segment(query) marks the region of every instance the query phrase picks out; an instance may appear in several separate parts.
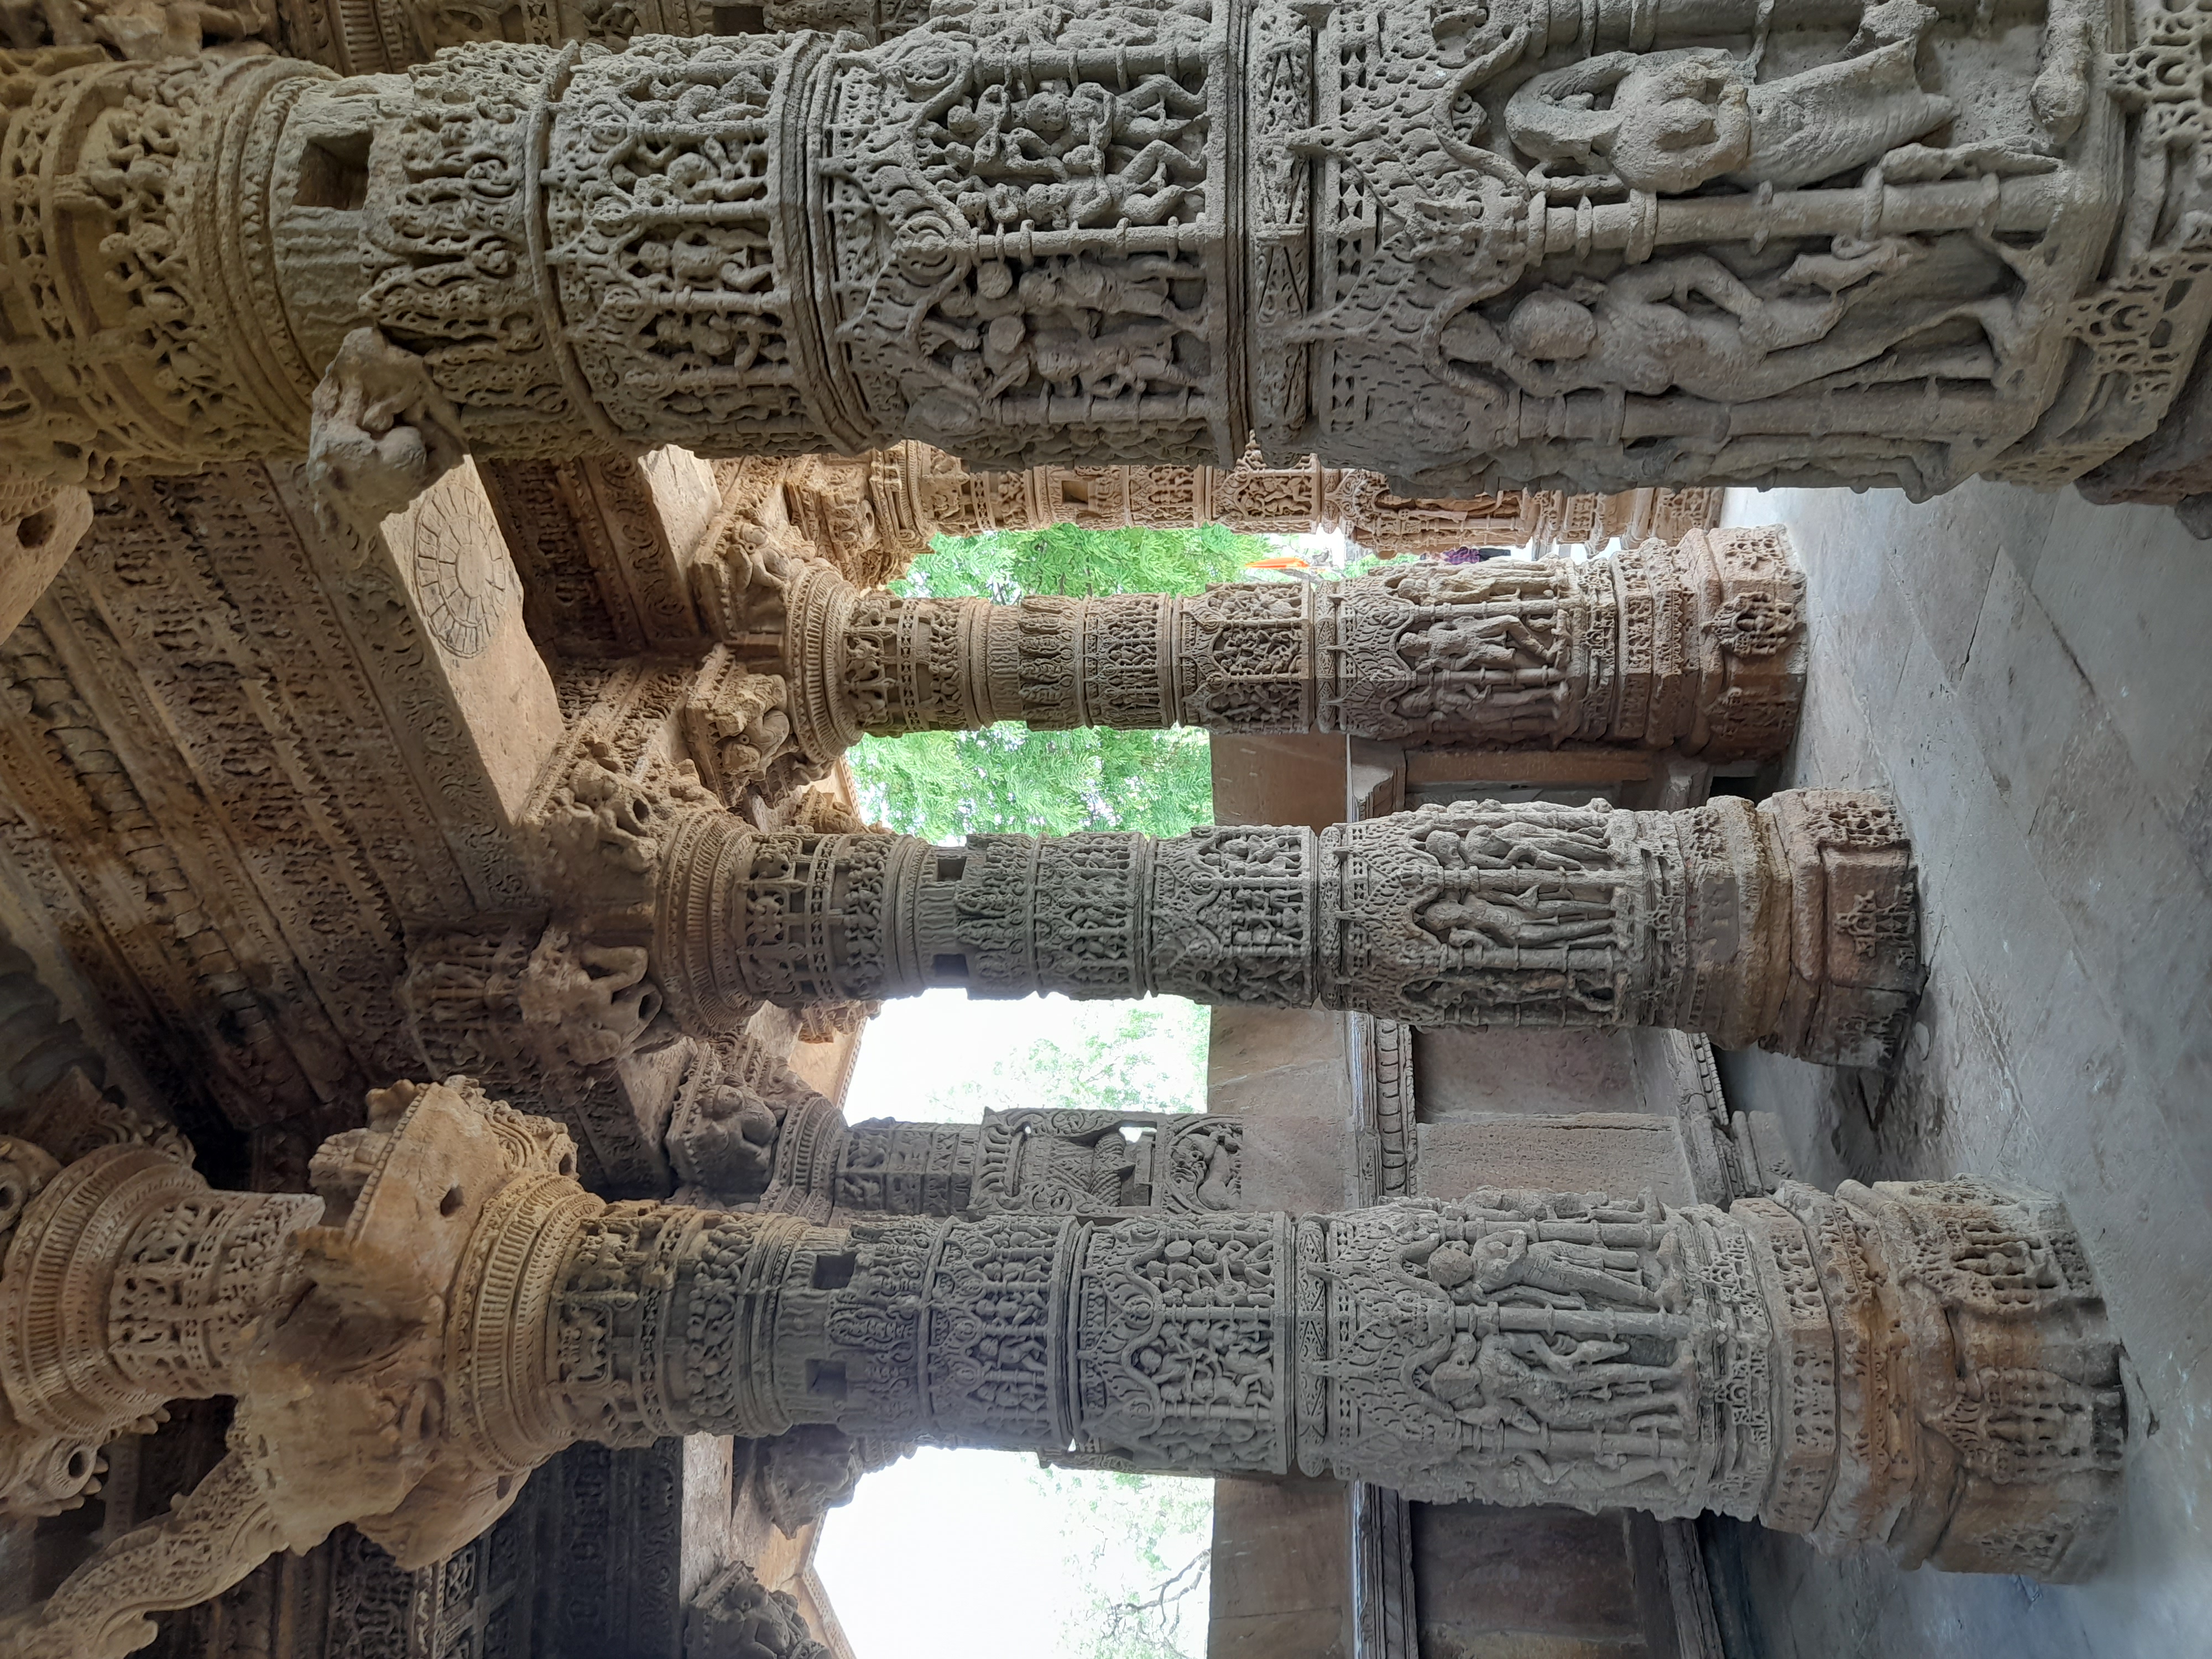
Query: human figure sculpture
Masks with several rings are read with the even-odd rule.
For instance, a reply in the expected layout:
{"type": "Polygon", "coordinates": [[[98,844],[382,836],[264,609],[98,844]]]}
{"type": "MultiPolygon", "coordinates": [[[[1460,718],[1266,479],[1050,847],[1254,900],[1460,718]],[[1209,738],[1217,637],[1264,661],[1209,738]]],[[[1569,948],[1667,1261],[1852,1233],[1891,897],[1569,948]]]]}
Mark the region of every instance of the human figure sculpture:
{"type": "MultiPolygon", "coordinates": [[[[356,328],[416,357],[473,453],[492,460],[666,442],[730,457],[928,442],[992,472],[1057,462],[1236,465],[1243,451],[1386,471],[1401,495],[1460,500],[1506,488],[1601,491],[1787,481],[1943,489],[1970,476],[2154,491],[2188,459],[2122,459],[2161,430],[2212,317],[2189,230],[2187,164],[2130,165],[2200,144],[2190,40],[2069,8],[2042,20],[2035,53],[1995,49],[2010,18],[1876,0],[1850,35],[1731,1],[1711,15],[1601,9],[1584,25],[1516,4],[1426,13],[1364,0],[1322,14],[1279,0],[1238,9],[1120,3],[1108,15],[981,0],[851,52],[817,33],[636,38],[621,52],[478,40],[373,87],[278,58],[165,60],[149,68],[56,58],[27,71],[7,139],[39,198],[3,306],[17,377],[0,415],[0,465],[70,485],[309,449],[317,387],[356,328]],[[1522,308],[1548,292],[1589,313],[1587,356],[1531,357],[1510,339],[1522,308]]],[[[532,27],[589,33],[549,6],[532,27]]]]}

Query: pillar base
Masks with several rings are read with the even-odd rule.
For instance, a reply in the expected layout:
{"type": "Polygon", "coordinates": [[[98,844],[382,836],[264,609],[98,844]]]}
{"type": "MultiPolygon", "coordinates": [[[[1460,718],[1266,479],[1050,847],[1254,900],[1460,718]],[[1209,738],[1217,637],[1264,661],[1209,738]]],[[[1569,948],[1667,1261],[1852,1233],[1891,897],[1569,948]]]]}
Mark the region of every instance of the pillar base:
{"type": "Polygon", "coordinates": [[[1774,1024],[1759,1046],[1818,1063],[1884,1067],[1893,1059],[1925,976],[1919,954],[1916,876],[1908,838],[1893,808],[1875,795],[1851,790],[1797,790],[1781,793],[1762,805],[1759,814],[1778,837],[1790,884],[1791,915],[1789,970],[1774,1024]]]}
{"type": "Polygon", "coordinates": [[[1833,1333],[1834,1475],[1817,1522],[1804,1529],[1825,1550],[1878,1547],[1904,1567],[2018,1574],[2056,1583],[2084,1578],[2100,1565],[2118,1515],[2128,1425],[2119,1342],[2112,1331],[2081,1243],[2059,1200],[1978,1178],[1944,1182],[1842,1183],[1832,1199],[1793,1182],[1777,1198],[1802,1221],[1833,1333]]]}

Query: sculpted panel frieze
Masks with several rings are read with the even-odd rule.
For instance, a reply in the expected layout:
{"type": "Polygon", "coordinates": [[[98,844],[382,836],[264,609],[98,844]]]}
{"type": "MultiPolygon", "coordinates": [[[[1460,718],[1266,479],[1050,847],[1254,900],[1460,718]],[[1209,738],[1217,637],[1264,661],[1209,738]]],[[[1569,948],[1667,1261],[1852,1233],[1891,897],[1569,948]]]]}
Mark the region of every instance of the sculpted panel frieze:
{"type": "MultiPolygon", "coordinates": [[[[1976,473],[2050,485],[2078,477],[2153,431],[2181,385],[2212,315],[2188,165],[2204,130],[2194,23],[2153,8],[2026,21],[1877,4],[1844,16],[1575,16],[1516,3],[1464,15],[1358,1],[1321,14],[1278,0],[1240,10],[1125,3],[1075,13],[987,0],[945,8],[872,46],[809,30],[684,39],[646,26],[712,27],[703,15],[525,9],[522,42],[479,38],[389,80],[317,81],[283,58],[51,64],[10,114],[11,143],[55,184],[15,212],[25,259],[7,301],[27,368],[0,414],[8,461],[66,483],[252,454],[299,454],[314,392],[323,444],[348,441],[344,375],[313,388],[361,333],[370,353],[416,354],[433,392],[367,434],[384,461],[435,460],[447,416],[484,456],[533,459],[679,441],[708,454],[854,453],[921,440],[994,473],[1056,466],[1057,510],[1130,514],[1150,486],[1085,469],[1159,464],[1235,471],[1252,434],[1286,489],[1300,458],[1384,474],[1401,497],[1465,505],[1510,492],[1647,491],[1781,482],[1942,489],[1976,473]],[[240,222],[186,222],[207,199],[237,200],[240,222]],[[124,356],[102,347],[110,315],[133,317],[124,356]]],[[[1290,507],[1255,481],[1252,509],[1272,520],[1290,507]]]]}

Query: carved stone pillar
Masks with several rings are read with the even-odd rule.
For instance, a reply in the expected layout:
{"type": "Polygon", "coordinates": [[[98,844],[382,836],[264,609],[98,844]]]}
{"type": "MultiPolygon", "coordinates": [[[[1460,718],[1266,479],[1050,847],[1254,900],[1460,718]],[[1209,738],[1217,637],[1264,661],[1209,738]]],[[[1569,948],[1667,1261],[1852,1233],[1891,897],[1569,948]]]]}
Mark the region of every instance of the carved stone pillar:
{"type": "Polygon", "coordinates": [[[1796,790],[1753,807],[1738,798],[1674,814],[1541,804],[1443,805],[1334,828],[1220,827],[1158,842],[1138,835],[985,836],[951,848],[898,835],[762,835],[728,814],[695,813],[670,830],[663,854],[650,969],[672,1017],[699,1036],[734,1029],[760,1003],[885,998],[945,985],[1007,998],[1047,990],[1085,999],[1175,994],[1204,1003],[1351,1008],[1418,1025],[1673,1026],[1735,1048],[1758,1042],[1812,1060],[1881,1064],[1918,988],[1917,907],[1909,847],[1893,815],[1877,796],[1796,790]]]}
{"type": "MultiPolygon", "coordinates": [[[[217,1591],[280,1545],[301,1549],[348,1519],[408,1566],[458,1547],[498,1517],[528,1470],[577,1440],[629,1446],[680,1433],[763,1437],[817,1424],[853,1437],[1044,1451],[1097,1447],[1139,1467],[1198,1474],[1303,1472],[1379,1483],[1419,1500],[1642,1507],[1664,1518],[1716,1510],[1917,1565],[2069,1578],[2094,1568],[2118,1511],[2129,1414],[2119,1354],[2080,1242],[2057,1200],[1978,1180],[1783,1190],[1724,1209],[1602,1195],[1479,1191],[1461,1203],[1407,1199],[1346,1214],[885,1218],[848,1230],[649,1202],[605,1204],[575,1185],[554,1127],[443,1085],[372,1095],[370,1127],[329,1142],[314,1161],[331,1224],[276,1245],[289,1272],[240,1280],[234,1305],[251,1339],[228,1457],[177,1512],[120,1539],[2,1636],[18,1656],[123,1652],[151,1632],[137,1613],[217,1591]]],[[[17,1249],[5,1265],[6,1295],[37,1324],[61,1325],[82,1299],[17,1249]]],[[[178,1237],[210,1255],[241,1198],[217,1195],[178,1237]]],[[[122,1365],[132,1331],[94,1324],[76,1366],[122,1365]]]]}
{"type": "Polygon", "coordinates": [[[1779,529],[1724,529],[1595,560],[1496,561],[1469,566],[1413,564],[1340,582],[1225,584],[1194,597],[1134,593],[1083,600],[1037,596],[1007,607],[978,599],[901,599],[855,587],[820,564],[724,564],[709,611],[724,637],[786,679],[793,736],[811,761],[827,765],[863,735],[977,727],[1011,719],[1040,728],[1192,725],[1224,732],[1334,732],[1403,744],[1506,749],[1588,744],[1680,749],[1716,761],[1778,756],[1793,736],[1803,680],[1803,578],[1779,529]]]}
{"type": "Polygon", "coordinates": [[[1042,465],[1018,472],[970,472],[954,457],[917,445],[901,447],[920,453],[915,483],[927,514],[945,534],[963,535],[1070,524],[1093,531],[1138,526],[1173,529],[1217,523],[1249,533],[1295,534],[1335,530],[1383,557],[1441,552],[1468,546],[1604,543],[1619,535],[1634,544],[1649,538],[1673,539],[1717,522],[1720,491],[1647,489],[1607,496],[1509,489],[1455,500],[1413,500],[1395,494],[1379,472],[1325,466],[1312,455],[1271,467],[1256,451],[1248,452],[1232,470],[1203,465],[1042,465]]]}
{"type": "Polygon", "coordinates": [[[101,1146],[64,1167],[30,1142],[0,1136],[0,1242],[7,1249],[0,1282],[0,1515],[50,1515],[78,1503],[98,1472],[98,1449],[118,1432],[146,1431],[166,1401],[239,1393],[256,1320],[276,1304],[295,1233],[317,1219],[323,1204],[312,1195],[219,1193],[171,1152],[131,1142],[101,1146]]]}
{"type": "Polygon", "coordinates": [[[693,1065],[665,1136],[671,1161],[684,1184],[678,1195],[696,1201],[826,1219],[833,1212],[934,1216],[1007,1211],[1062,1214],[1104,1214],[1139,1210],[1191,1213],[1235,1209],[1240,1194],[1241,1119],[1203,1114],[1123,1113],[1041,1108],[987,1111],[980,1125],[878,1120],[848,1125],[838,1105],[799,1082],[774,1056],[739,1038],[693,1065]]]}
{"type": "Polygon", "coordinates": [[[1765,19],[1756,3],[1428,11],[1382,1],[1073,12],[993,2],[855,51],[820,33],[639,39],[624,52],[484,41],[394,76],[338,80],[283,58],[59,67],[11,106],[0,462],[70,483],[307,448],[310,398],[350,329],[365,337],[325,391],[316,451],[337,470],[435,471],[459,439],[495,459],[672,442],[708,455],[860,452],[917,439],[994,471],[1057,463],[1234,465],[1255,434],[1263,455],[1386,471],[1403,494],[1458,500],[1510,488],[1601,492],[1747,482],[1944,489],[1974,473],[2044,485],[2071,480],[2155,428],[2196,359],[2212,304],[2191,198],[2206,43],[2154,2],[2051,14],[2016,52],[1996,52],[1983,12],[1919,8],[1765,19]],[[1686,103],[1705,138],[1676,144],[1686,103]],[[1759,38],[1757,58],[1709,44],[1759,38]]]}

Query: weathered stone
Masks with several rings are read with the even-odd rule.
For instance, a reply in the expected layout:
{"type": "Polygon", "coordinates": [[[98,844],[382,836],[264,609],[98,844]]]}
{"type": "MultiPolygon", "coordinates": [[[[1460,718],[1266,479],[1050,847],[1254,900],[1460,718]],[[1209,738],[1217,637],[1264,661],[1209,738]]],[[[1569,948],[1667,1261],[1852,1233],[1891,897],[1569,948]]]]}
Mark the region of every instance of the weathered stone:
{"type": "Polygon", "coordinates": [[[766,1591],[750,1565],[733,1562],[692,1602],[686,1617],[683,1659],[831,1659],[830,1650],[814,1639],[805,1624],[794,1599],[787,1593],[766,1591]]]}
{"type": "Polygon", "coordinates": [[[1532,803],[1439,805],[1331,829],[1236,826],[1156,841],[1138,835],[980,836],[955,848],[894,835],[762,835],[726,813],[676,811],[649,821],[659,877],[649,970],[674,1021],[701,1038],[734,1030],[760,1004],[898,996],[942,985],[1005,998],[1045,991],[1089,999],[1174,994],[1206,1003],[1350,1008],[1417,1025],[1656,1025],[1707,1034],[1727,1048],[1763,1042],[1811,1060],[1879,1065],[1918,990],[1917,912],[1908,842],[1878,796],[1816,790],[1664,814],[1532,803]]]}
{"type": "MultiPolygon", "coordinates": [[[[297,1231],[299,1200],[211,1194],[168,1232],[189,1260],[241,1258],[212,1245],[241,1213],[295,1206],[222,1281],[225,1342],[162,1377],[239,1395],[231,1452],[178,1510],[118,1540],[4,1633],[24,1656],[125,1653],[151,1633],[139,1614],[215,1594],[278,1547],[306,1548],[348,1519],[406,1567],[450,1552],[493,1524],[536,1465],[579,1439],[626,1445],[684,1432],[767,1437],[812,1423],[854,1436],[1035,1449],[1109,1448],[1133,1467],[1212,1473],[1304,1471],[1376,1481],[1418,1499],[1640,1506],[1664,1517],[1714,1510],[1917,1564],[2066,1578],[2093,1567],[2117,1515],[2128,1410],[2119,1357],[2080,1243],[2057,1200],[1974,1180],[1844,1188],[1683,1208],[1598,1194],[1478,1192],[1462,1203],[1408,1199],[1344,1214],[882,1219],[849,1231],[653,1203],[605,1204],[575,1185],[567,1139],[552,1125],[441,1085],[372,1097],[370,1126],[328,1142],[314,1160],[327,1224],[297,1231]]],[[[56,1174],[26,1208],[0,1284],[9,1331],[77,1329],[69,1369],[22,1365],[17,1342],[0,1349],[0,1379],[19,1420],[58,1414],[94,1444],[142,1409],[135,1392],[94,1400],[82,1379],[131,1366],[145,1332],[134,1304],[95,1293],[145,1265],[136,1235],[62,1224],[120,1164],[112,1151],[56,1174]]]]}
{"type": "Polygon", "coordinates": [[[1386,471],[1401,493],[1456,501],[1510,488],[1597,490],[1779,482],[1942,489],[1974,473],[2049,485],[2075,478],[2154,430],[2191,368],[2212,308],[2188,165],[2124,167],[2135,148],[2185,159],[2199,146],[2198,35],[2153,5],[2045,19],[2033,54],[1993,52],[1994,18],[1908,5],[1762,19],[1748,3],[1713,11],[1426,14],[1383,3],[1063,11],[985,1],[854,52],[821,33],[639,39],[621,53],[483,41],[387,78],[340,79],[273,58],[42,67],[9,113],[15,252],[1,297],[14,376],[0,412],[0,459],[67,483],[307,449],[313,389],[356,329],[414,355],[472,449],[501,459],[675,441],[708,454],[793,454],[929,441],[981,469],[1145,461],[1233,467],[1254,433],[1266,456],[1386,471]]]}
{"type": "Polygon", "coordinates": [[[684,1200],[797,1215],[819,1222],[837,1214],[945,1215],[1011,1212],[1077,1215],[1146,1210],[1193,1214],[1239,1208],[1243,1123],[1232,1115],[1033,1108],[986,1111],[980,1125],[876,1120],[848,1126],[837,1104],[806,1086],[761,1045],[742,1037],[716,1041],[690,1064],[665,1137],[684,1200]]]}
{"type": "Polygon", "coordinates": [[[92,525],[92,506],[86,490],[0,473],[0,637],[5,637],[21,622],[92,525]]]}
{"type": "Polygon", "coordinates": [[[1218,732],[1332,732],[1415,745],[1510,749],[1583,744],[1674,747],[1714,762],[1779,756],[1794,732],[1803,675],[1803,580],[1784,538],[1761,530],[1712,530],[1601,559],[1407,566],[1330,584],[1258,582],[1215,586],[1199,595],[1125,594],[1085,600],[1037,596],[1008,606],[978,599],[906,599],[860,591],[828,568],[760,556],[725,560],[709,620],[736,652],[782,677],[793,740],[813,763],[826,767],[863,735],[977,727],[1012,719],[1036,727],[1199,726],[1218,732]]]}

